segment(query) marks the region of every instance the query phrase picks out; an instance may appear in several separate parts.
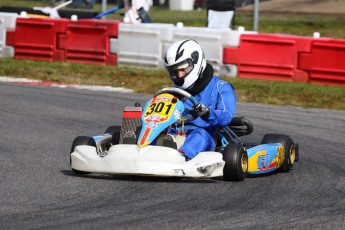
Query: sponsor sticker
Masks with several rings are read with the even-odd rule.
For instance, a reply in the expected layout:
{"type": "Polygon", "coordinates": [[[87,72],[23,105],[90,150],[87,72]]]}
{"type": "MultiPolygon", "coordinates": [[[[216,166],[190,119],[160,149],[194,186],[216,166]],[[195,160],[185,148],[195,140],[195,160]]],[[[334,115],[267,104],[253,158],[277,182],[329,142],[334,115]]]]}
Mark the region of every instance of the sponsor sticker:
{"type": "Polygon", "coordinates": [[[147,124],[147,128],[153,129],[157,127],[157,123],[155,122],[150,122],[148,123],[147,124]]]}
{"type": "Polygon", "coordinates": [[[270,155],[268,154],[264,155],[262,155],[258,156],[258,169],[263,170],[268,169],[269,165],[269,161],[270,155]]]}

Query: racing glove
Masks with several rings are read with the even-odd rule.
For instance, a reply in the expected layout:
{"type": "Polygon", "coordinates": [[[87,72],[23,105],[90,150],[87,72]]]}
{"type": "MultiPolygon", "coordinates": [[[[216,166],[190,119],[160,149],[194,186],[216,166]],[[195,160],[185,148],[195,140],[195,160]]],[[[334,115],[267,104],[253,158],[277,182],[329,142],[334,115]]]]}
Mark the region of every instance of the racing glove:
{"type": "Polygon", "coordinates": [[[193,108],[194,114],[199,117],[200,117],[205,120],[208,119],[209,115],[210,115],[210,111],[209,108],[204,105],[200,103],[196,105],[193,108]]]}

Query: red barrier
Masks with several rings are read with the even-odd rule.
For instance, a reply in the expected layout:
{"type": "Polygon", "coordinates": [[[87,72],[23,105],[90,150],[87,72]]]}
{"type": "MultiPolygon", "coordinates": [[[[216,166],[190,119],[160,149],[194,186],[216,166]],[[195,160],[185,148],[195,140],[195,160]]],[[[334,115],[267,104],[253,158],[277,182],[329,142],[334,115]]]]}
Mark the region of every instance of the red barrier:
{"type": "Polygon", "coordinates": [[[64,61],[64,50],[57,50],[57,38],[60,33],[65,33],[66,29],[67,20],[62,19],[38,18],[17,18],[15,31],[7,31],[7,37],[6,44],[10,46],[14,46],[15,50],[15,59],[26,59],[48,61],[64,61]]]}
{"type": "Polygon", "coordinates": [[[335,40],[331,39],[327,40],[321,40],[315,39],[312,44],[311,53],[305,53],[300,55],[299,62],[299,68],[309,72],[310,76],[309,80],[311,84],[312,83],[323,84],[336,85],[340,85],[345,86],[345,40],[335,40]]]}
{"type": "Polygon", "coordinates": [[[259,34],[241,34],[240,46],[237,48],[225,47],[223,51],[223,63],[228,64],[236,64],[238,67],[238,77],[243,78],[252,78],[272,80],[308,82],[308,73],[298,69],[298,54],[301,52],[310,52],[312,38],[308,38],[295,36],[285,35],[259,34]]]}
{"type": "Polygon", "coordinates": [[[59,35],[59,48],[64,49],[66,53],[65,59],[70,62],[93,64],[113,65],[117,65],[117,55],[113,54],[110,54],[110,38],[118,38],[118,27],[119,21],[114,21],[100,20],[87,20],[69,21],[67,25],[67,31],[65,35],[59,35]]]}

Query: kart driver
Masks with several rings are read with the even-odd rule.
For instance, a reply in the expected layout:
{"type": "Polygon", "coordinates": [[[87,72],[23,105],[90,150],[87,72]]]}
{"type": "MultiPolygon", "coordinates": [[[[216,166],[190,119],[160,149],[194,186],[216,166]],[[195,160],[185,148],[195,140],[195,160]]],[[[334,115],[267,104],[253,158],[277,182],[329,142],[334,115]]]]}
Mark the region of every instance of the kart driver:
{"type": "MultiPolygon", "coordinates": [[[[214,71],[212,66],[206,62],[204,53],[200,45],[195,40],[181,40],[171,45],[167,51],[164,60],[164,65],[171,79],[175,86],[189,92],[200,103],[194,107],[190,99],[184,102],[186,109],[192,110],[197,117],[195,120],[189,121],[184,125],[186,135],[186,139],[184,143],[178,150],[188,160],[194,158],[199,152],[206,151],[212,151],[215,146],[215,129],[228,125],[234,116],[236,109],[236,96],[232,85],[213,75],[214,71]]],[[[175,139],[176,132],[173,131],[164,137],[163,146],[173,147],[177,149],[177,145],[175,139]]]]}

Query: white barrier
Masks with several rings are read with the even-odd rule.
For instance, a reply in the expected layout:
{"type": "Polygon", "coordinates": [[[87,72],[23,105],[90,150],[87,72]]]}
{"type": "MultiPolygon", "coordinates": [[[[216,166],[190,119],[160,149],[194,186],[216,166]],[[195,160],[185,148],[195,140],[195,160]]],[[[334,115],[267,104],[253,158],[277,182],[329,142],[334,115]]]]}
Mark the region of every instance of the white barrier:
{"type": "Polygon", "coordinates": [[[18,14],[14,13],[5,13],[1,12],[0,15],[0,57],[14,57],[14,47],[10,46],[6,46],[6,31],[9,30],[15,30],[16,24],[16,19],[18,16],[18,14]]]}
{"type": "Polygon", "coordinates": [[[204,50],[207,61],[213,66],[216,73],[219,73],[222,65],[222,56],[223,52],[222,50],[223,42],[223,38],[225,34],[230,32],[230,29],[222,30],[218,29],[214,29],[191,27],[185,27],[181,28],[177,28],[174,30],[173,43],[179,40],[188,39],[192,39],[197,41],[204,50]]]}
{"type": "Polygon", "coordinates": [[[194,0],[170,0],[169,3],[169,9],[172,10],[177,10],[188,11],[192,11],[193,9],[194,4],[194,0]]]}
{"type": "Polygon", "coordinates": [[[209,63],[213,65],[216,74],[225,75],[235,77],[237,76],[237,66],[225,64],[223,62],[223,48],[226,46],[235,47],[239,47],[241,34],[246,33],[256,33],[258,32],[244,31],[244,27],[238,30],[224,29],[214,29],[202,27],[183,27],[183,23],[180,23],[176,26],[169,24],[122,24],[119,25],[119,34],[118,39],[112,39],[110,43],[110,52],[118,54],[118,65],[125,65],[143,67],[148,67],[163,68],[163,58],[168,47],[176,41],[186,39],[194,39],[201,45],[205,53],[206,58],[209,63]]]}
{"type": "Polygon", "coordinates": [[[172,32],[175,27],[171,24],[128,24],[120,23],[119,26],[119,33],[117,43],[113,39],[111,46],[113,50],[111,52],[117,51],[118,59],[118,65],[127,65],[145,67],[162,67],[163,61],[163,56],[165,52],[167,46],[171,43],[172,39],[172,32]]]}

